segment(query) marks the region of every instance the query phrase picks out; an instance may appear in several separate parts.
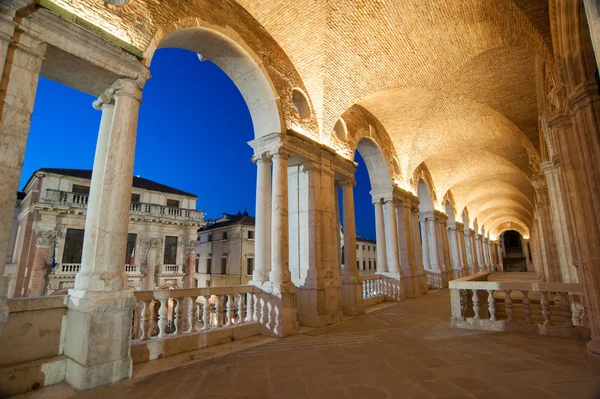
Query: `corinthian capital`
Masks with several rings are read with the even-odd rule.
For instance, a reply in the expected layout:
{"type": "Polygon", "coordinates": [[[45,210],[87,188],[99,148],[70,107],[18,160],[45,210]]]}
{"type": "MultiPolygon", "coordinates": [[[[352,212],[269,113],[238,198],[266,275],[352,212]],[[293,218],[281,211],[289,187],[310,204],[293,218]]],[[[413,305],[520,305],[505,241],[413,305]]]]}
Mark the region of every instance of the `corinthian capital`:
{"type": "Polygon", "coordinates": [[[36,243],[38,247],[47,247],[52,246],[56,237],[56,232],[52,230],[36,230],[38,229],[34,230],[34,231],[36,238],[36,243]]]}

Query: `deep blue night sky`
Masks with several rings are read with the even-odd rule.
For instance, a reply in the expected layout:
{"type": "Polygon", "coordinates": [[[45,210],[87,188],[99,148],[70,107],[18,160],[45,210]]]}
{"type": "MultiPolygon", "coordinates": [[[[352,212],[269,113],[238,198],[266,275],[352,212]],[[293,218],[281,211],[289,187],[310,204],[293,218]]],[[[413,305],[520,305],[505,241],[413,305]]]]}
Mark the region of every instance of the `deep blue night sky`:
{"type": "MultiPolygon", "coordinates": [[[[173,49],[160,49],[155,55],[150,69],[152,76],[144,90],[137,137],[134,174],[193,193],[198,196],[197,208],[206,212],[208,218],[217,218],[224,212],[234,213],[246,209],[254,215],[256,168],[250,161],[252,150],[247,144],[254,136],[251,118],[243,98],[231,80],[212,62],[200,62],[195,54],[185,50],[173,49]]],[[[91,105],[95,98],[57,83],[41,78],[39,83],[21,181],[21,188],[36,169],[44,167],[77,168],[92,169],[100,115],[91,105]]],[[[370,188],[367,170],[358,154],[356,161],[360,164],[356,175],[355,202],[358,235],[375,239],[374,214],[369,192],[370,188]]]]}

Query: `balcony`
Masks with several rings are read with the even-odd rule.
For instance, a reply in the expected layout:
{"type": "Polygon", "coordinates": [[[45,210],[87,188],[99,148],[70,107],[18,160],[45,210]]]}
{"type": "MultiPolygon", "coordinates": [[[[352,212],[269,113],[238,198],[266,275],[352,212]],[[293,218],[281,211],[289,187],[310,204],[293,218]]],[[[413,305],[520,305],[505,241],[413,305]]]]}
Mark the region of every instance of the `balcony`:
{"type": "MultiPolygon", "coordinates": [[[[136,216],[157,217],[163,219],[167,219],[199,221],[203,221],[203,212],[191,209],[187,209],[137,202],[130,203],[130,214],[136,216]]],[[[69,192],[47,189],[44,197],[40,202],[76,208],[87,209],[89,195],[87,194],[69,192]]]]}
{"type": "MultiPolygon", "coordinates": [[[[68,278],[74,278],[79,271],[81,267],[81,263],[63,263],[58,265],[52,270],[52,275],[59,277],[68,278]]],[[[124,268],[128,275],[136,275],[140,274],[140,267],[137,265],[133,265],[125,264],[124,268]]]]}

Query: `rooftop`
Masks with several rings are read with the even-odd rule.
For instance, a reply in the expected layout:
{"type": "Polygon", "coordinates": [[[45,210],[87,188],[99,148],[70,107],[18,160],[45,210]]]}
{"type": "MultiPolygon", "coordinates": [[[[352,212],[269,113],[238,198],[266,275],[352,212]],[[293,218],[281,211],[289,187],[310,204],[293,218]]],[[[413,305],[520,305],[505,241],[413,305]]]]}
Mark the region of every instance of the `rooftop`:
{"type": "MultiPolygon", "coordinates": [[[[133,187],[166,193],[193,197],[198,198],[195,194],[183,191],[154,181],[137,176],[133,176],[133,187]]],[[[37,173],[40,172],[55,174],[73,177],[91,180],[93,170],[87,169],[50,168],[40,168],[33,173],[25,185],[26,188],[37,173]]]]}
{"type": "Polygon", "coordinates": [[[238,225],[255,226],[255,217],[248,215],[247,211],[243,212],[245,213],[238,212],[238,214],[232,214],[224,213],[222,217],[216,220],[209,220],[206,225],[198,231],[208,231],[234,225],[238,225]]]}

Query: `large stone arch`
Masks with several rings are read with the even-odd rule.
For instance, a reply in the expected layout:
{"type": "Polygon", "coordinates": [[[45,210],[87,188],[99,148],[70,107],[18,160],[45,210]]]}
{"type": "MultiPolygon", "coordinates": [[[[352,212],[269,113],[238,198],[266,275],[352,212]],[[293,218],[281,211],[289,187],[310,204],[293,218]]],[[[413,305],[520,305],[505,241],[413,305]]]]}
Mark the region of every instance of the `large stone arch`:
{"type": "Polygon", "coordinates": [[[372,137],[363,137],[358,143],[356,149],[361,155],[365,162],[368,172],[371,184],[372,192],[377,193],[382,193],[386,191],[391,191],[393,184],[392,176],[389,169],[389,163],[385,156],[385,155],[378,143],[372,137]]]}
{"type": "Polygon", "coordinates": [[[433,206],[432,210],[439,206],[435,187],[433,179],[426,164],[422,162],[413,173],[410,182],[410,188],[413,193],[418,193],[421,188],[421,181],[425,184],[429,192],[430,198],[432,202],[433,206]]]}

